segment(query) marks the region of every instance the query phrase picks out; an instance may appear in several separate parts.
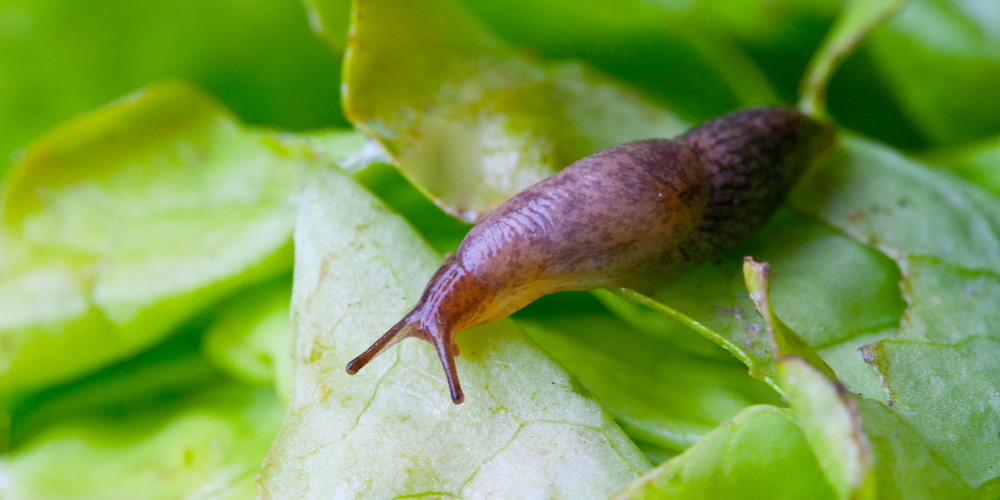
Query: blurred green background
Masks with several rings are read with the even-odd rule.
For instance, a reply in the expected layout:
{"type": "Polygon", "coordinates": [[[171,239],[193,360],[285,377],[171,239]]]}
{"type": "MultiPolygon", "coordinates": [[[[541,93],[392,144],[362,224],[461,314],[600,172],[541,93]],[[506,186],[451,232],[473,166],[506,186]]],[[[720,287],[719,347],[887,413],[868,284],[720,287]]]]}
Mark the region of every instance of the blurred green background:
{"type": "MultiPolygon", "coordinates": [[[[55,124],[164,78],[182,78],[209,92],[247,123],[292,130],[347,126],[339,107],[339,57],[311,29],[304,4],[296,0],[116,1],[3,0],[0,4],[0,171],[4,171],[30,141],[55,124]]],[[[739,67],[756,66],[781,101],[794,104],[799,81],[809,60],[842,5],[837,0],[788,0],[748,4],[731,0],[619,2],[553,0],[497,2],[465,0],[470,10],[499,34],[529,52],[548,58],[577,58],[635,85],[691,120],[704,119],[746,103],[739,94],[757,83],[741,79],[739,67]]],[[[914,21],[881,29],[838,71],[830,86],[830,105],[834,116],[846,126],[905,149],[920,149],[937,144],[952,145],[1000,133],[1000,121],[994,115],[996,96],[983,93],[997,70],[997,20],[977,15],[977,2],[942,2],[925,0],[907,9],[914,21]],[[941,132],[926,124],[944,120],[916,101],[940,101],[933,106],[967,109],[967,119],[952,118],[965,129],[941,132]],[[919,44],[912,27],[933,29],[943,38],[919,44]],[[949,80],[960,86],[945,99],[935,80],[949,80]],[[931,82],[915,88],[905,87],[907,76],[918,76],[931,82]],[[920,72],[929,62],[939,62],[940,72],[920,72]],[[901,63],[890,64],[886,52],[903,57],[901,63]]]]}

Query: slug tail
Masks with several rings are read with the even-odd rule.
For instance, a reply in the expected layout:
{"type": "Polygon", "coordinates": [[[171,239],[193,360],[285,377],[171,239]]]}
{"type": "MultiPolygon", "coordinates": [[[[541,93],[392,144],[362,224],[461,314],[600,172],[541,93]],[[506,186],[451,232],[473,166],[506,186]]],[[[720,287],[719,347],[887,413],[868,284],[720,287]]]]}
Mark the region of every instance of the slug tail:
{"type": "Polygon", "coordinates": [[[390,329],[364,352],[347,364],[347,373],[354,375],[376,357],[400,341],[406,338],[414,335],[416,325],[407,318],[404,318],[390,329]]]}

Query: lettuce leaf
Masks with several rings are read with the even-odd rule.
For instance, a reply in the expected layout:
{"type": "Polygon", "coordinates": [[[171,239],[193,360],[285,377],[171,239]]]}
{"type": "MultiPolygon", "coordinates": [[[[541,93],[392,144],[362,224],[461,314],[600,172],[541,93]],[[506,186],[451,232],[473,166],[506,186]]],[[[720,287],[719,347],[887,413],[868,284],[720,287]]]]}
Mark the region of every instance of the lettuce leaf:
{"type": "Polygon", "coordinates": [[[293,343],[293,381],[288,413],[260,473],[261,498],[338,498],[406,496],[472,497],[490,494],[516,498],[532,493],[557,498],[604,498],[648,468],[648,463],[594,399],[579,393],[567,374],[541,352],[507,319],[459,335],[462,357],[456,361],[467,397],[463,405],[452,404],[436,353],[430,345],[416,340],[402,342],[352,378],[343,367],[405,313],[441,260],[408,225],[347,175],[329,170],[307,189],[296,227],[296,259],[292,307],[293,343]]]}
{"type": "Polygon", "coordinates": [[[245,130],[229,113],[186,84],[168,83],[147,89],[67,124],[38,140],[8,178],[0,206],[0,356],[8,367],[2,378],[11,391],[26,391],[70,379],[140,351],[158,341],[176,325],[237,288],[286,272],[291,267],[291,235],[299,192],[310,167],[305,157],[281,146],[269,134],[245,130]]]}
{"type": "Polygon", "coordinates": [[[0,489],[3,497],[30,500],[78,498],[118,498],[153,499],[187,498],[224,499],[250,498],[255,494],[255,475],[282,418],[284,405],[270,388],[255,388],[223,378],[199,352],[201,325],[191,324],[162,344],[141,355],[67,385],[48,389],[19,400],[15,408],[12,449],[0,461],[4,482],[0,489]]]}
{"type": "MultiPolygon", "coordinates": [[[[686,128],[685,122],[613,80],[577,63],[543,64],[523,56],[487,30],[460,6],[448,0],[427,0],[408,4],[381,0],[359,0],[355,5],[342,82],[345,115],[357,126],[380,140],[406,175],[449,212],[468,222],[474,221],[512,195],[586,155],[628,140],[676,135],[686,128]],[[404,53],[396,49],[401,45],[415,49],[404,53]]],[[[323,18],[326,9],[317,9],[322,22],[337,23],[323,18]]]]}

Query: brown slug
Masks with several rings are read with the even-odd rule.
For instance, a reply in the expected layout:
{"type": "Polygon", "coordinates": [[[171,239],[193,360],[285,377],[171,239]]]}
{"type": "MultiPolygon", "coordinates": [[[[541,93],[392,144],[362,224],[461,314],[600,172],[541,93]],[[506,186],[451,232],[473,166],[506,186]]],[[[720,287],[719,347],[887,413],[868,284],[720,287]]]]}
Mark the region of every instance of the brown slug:
{"type": "Polygon", "coordinates": [[[559,291],[624,286],[652,273],[669,271],[704,260],[743,241],[772,215],[814,155],[832,140],[831,128],[797,111],[783,108],[761,107],[728,114],[692,129],[676,140],[652,139],[622,144],[581,159],[555,175],[516,194],[477,223],[431,279],[414,309],[346,367],[352,375],[381,353],[405,337],[417,337],[433,343],[444,368],[454,403],[464,401],[453,357],[459,354],[456,336],[461,331],[504,318],[542,296],[559,291]]]}

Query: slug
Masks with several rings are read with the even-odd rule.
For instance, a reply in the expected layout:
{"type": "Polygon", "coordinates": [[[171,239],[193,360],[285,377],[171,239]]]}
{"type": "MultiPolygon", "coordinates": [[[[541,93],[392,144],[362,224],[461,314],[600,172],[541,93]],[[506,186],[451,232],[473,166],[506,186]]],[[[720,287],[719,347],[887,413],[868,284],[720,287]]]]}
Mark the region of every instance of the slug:
{"type": "Polygon", "coordinates": [[[444,368],[452,399],[457,405],[464,400],[453,357],[459,354],[456,336],[461,331],[504,318],[542,296],[559,291],[624,286],[646,277],[670,272],[704,260],[741,243],[772,215],[812,158],[832,140],[832,128],[793,109],[761,107],[728,114],[692,129],[676,140],[652,139],[622,144],[581,159],[560,172],[516,194],[477,223],[430,280],[416,306],[363,353],[346,365],[352,375],[399,340],[412,336],[432,343],[444,368]]]}

